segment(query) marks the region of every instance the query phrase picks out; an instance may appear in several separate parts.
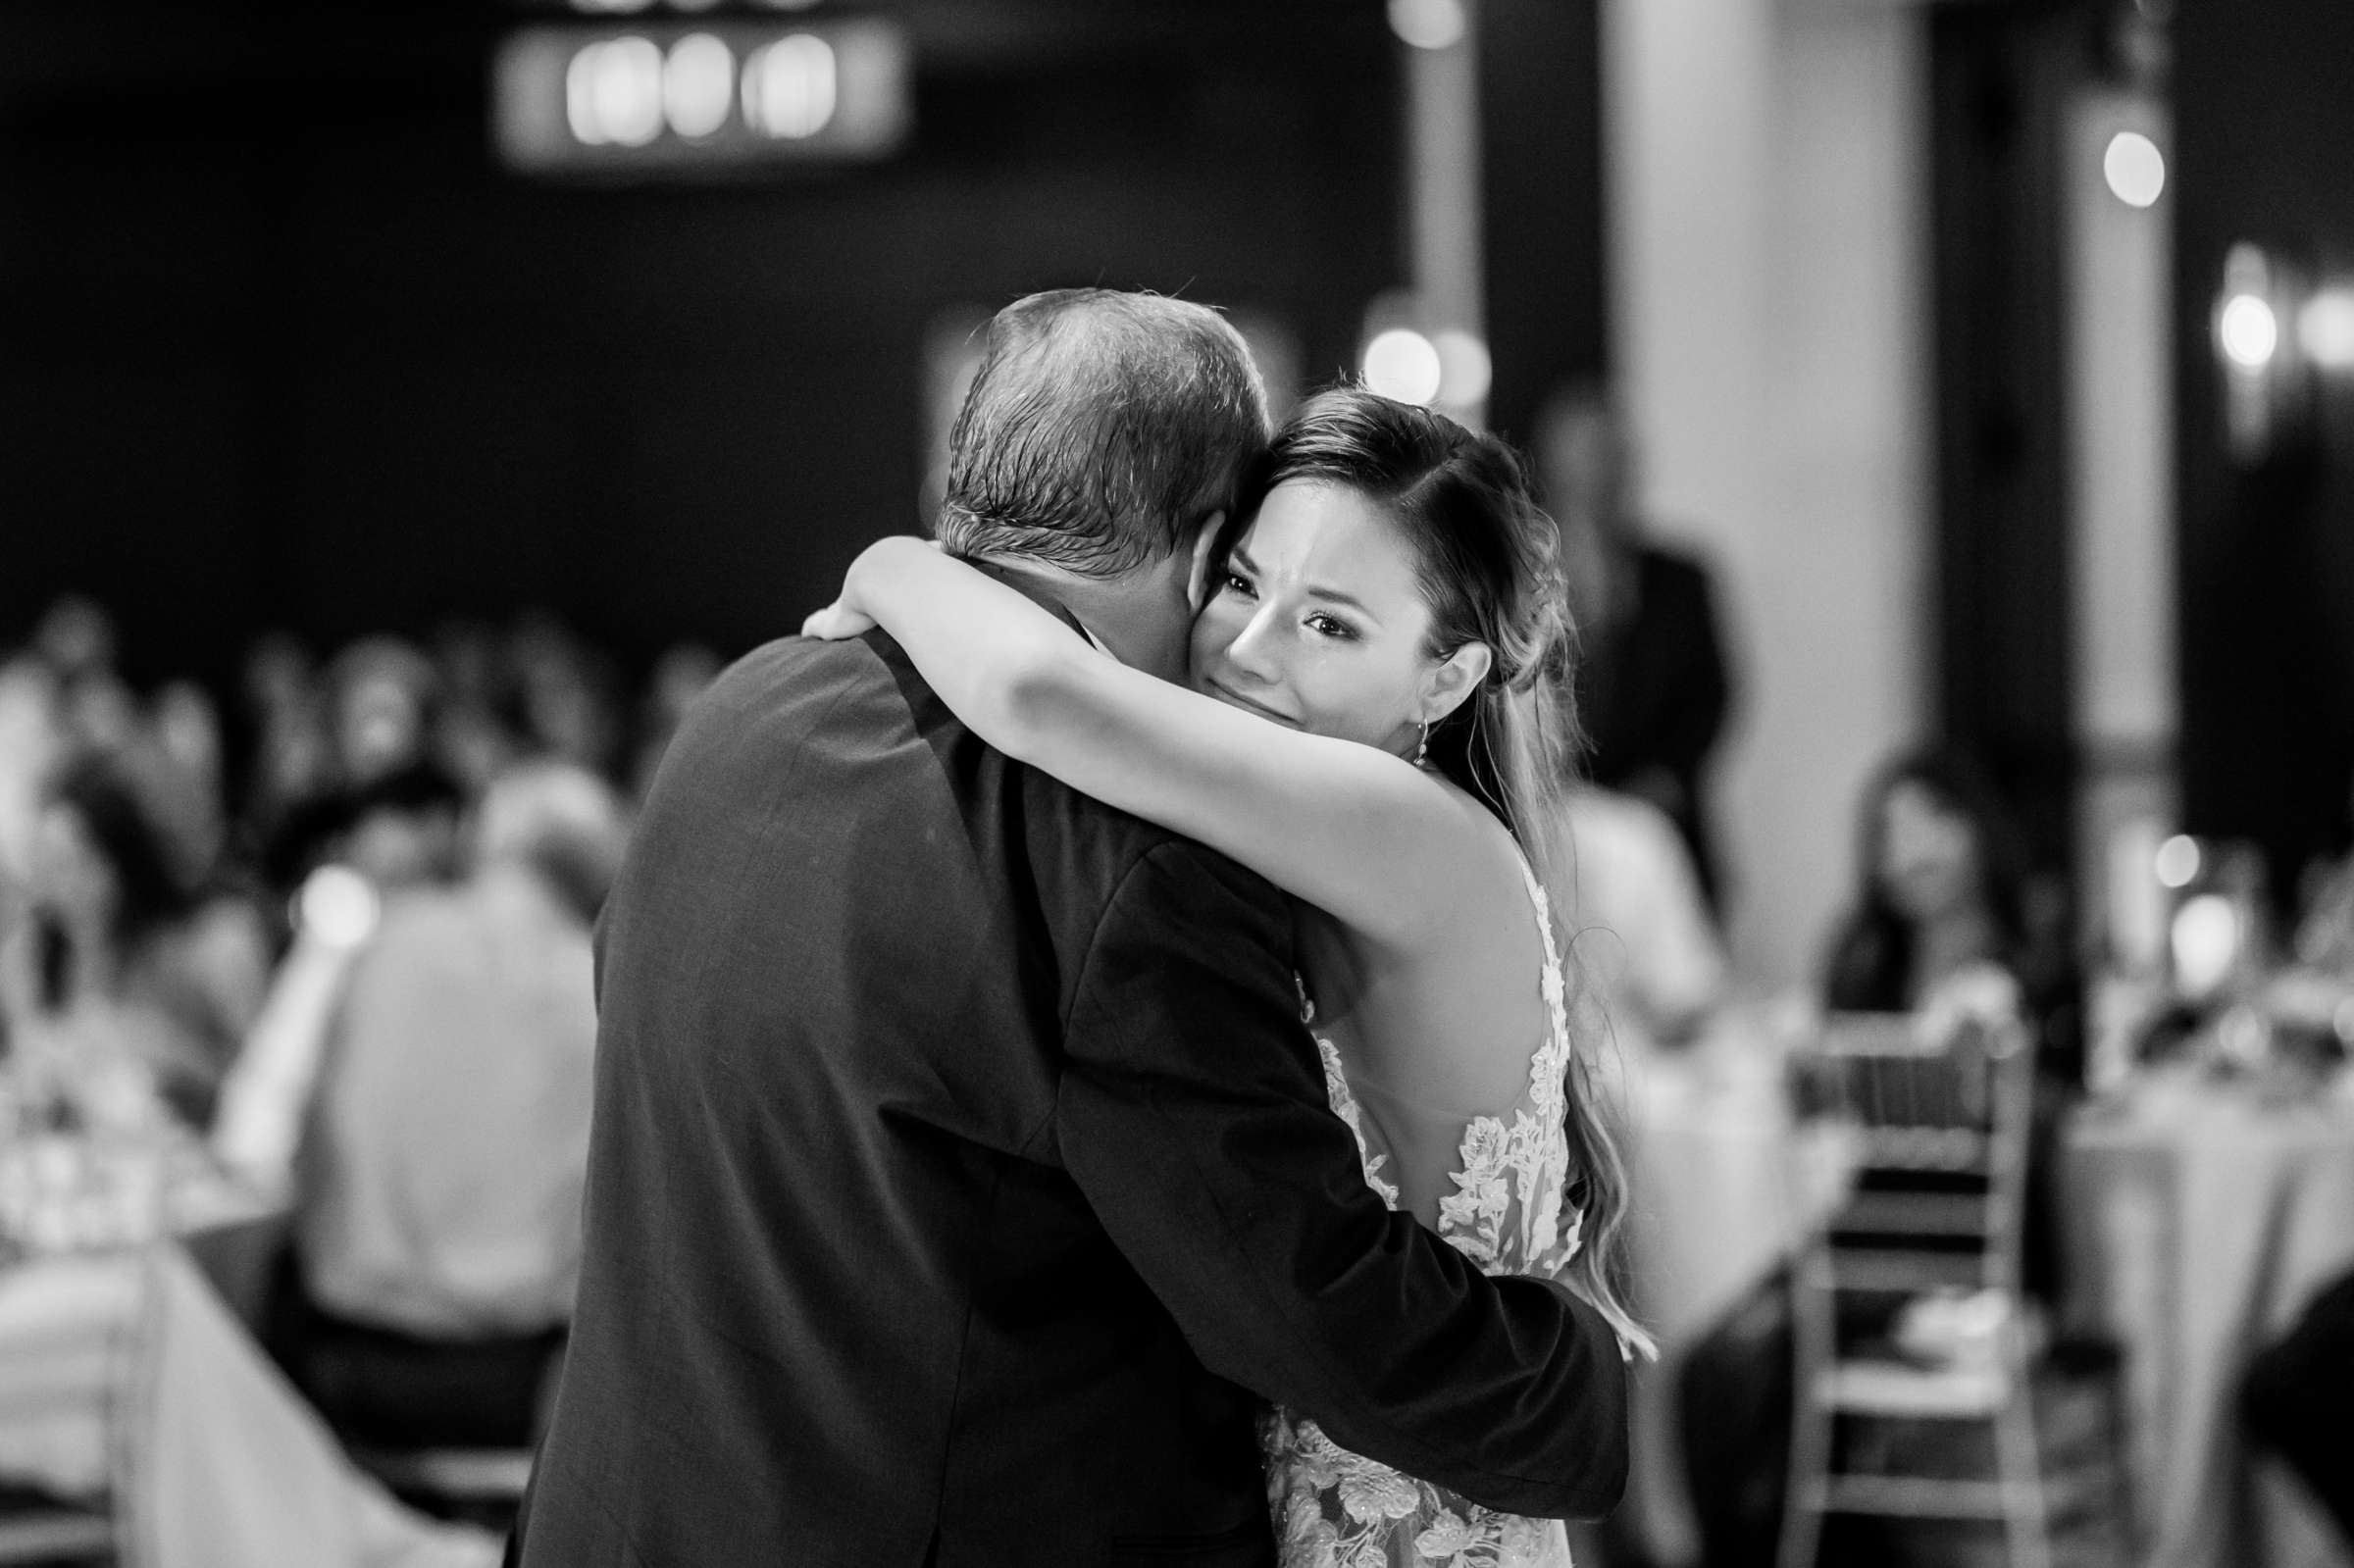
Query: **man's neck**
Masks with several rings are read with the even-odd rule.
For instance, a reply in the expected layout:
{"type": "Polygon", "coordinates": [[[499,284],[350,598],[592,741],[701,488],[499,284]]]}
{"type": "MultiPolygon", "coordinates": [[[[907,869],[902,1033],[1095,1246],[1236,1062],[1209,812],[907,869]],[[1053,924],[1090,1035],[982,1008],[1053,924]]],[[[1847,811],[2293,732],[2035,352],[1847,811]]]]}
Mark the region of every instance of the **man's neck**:
{"type": "Polygon", "coordinates": [[[1065,574],[1051,574],[1021,563],[995,557],[964,557],[966,564],[1031,599],[1076,630],[1086,632],[1088,629],[1069,600],[1067,585],[1072,580],[1065,574]]]}
{"type": "Polygon", "coordinates": [[[1138,586],[1082,576],[1036,563],[995,557],[975,559],[970,563],[1045,607],[1085,635],[1102,651],[1122,663],[1170,681],[1182,676],[1183,651],[1158,646],[1149,632],[1139,632],[1140,623],[1150,627],[1151,618],[1137,615],[1138,586]]]}

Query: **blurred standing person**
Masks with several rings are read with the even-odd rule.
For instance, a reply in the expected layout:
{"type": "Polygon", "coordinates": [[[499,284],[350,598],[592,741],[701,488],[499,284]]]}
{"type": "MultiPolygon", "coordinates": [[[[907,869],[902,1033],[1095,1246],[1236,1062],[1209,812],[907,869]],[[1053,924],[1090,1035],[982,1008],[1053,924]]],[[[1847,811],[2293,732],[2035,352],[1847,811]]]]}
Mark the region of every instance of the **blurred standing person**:
{"type": "Polygon", "coordinates": [[[599,779],[570,764],[531,763],[508,770],[485,792],[476,827],[477,866],[460,886],[414,889],[386,900],[381,923],[354,959],[327,1031],[298,1172],[297,1253],[309,1311],[294,1357],[301,1381],[330,1421],[352,1437],[384,1443],[515,1444],[528,1440],[539,1387],[570,1317],[580,1258],[580,1200],[586,1174],[595,1023],[588,932],[620,861],[626,830],[618,800],[599,779]]]}
{"type": "Polygon", "coordinates": [[[1700,562],[1646,538],[1633,505],[1630,443],[1617,411],[1599,386],[1569,385],[1555,391],[1538,418],[1537,456],[1545,502],[1561,530],[1562,569],[1579,647],[1577,700],[1589,742],[1586,770],[1594,784],[1648,800],[1664,813],[1682,837],[1712,911],[1721,911],[1722,887],[1706,807],[1706,766],[1725,723],[1731,692],[1710,575],[1700,562]]]}

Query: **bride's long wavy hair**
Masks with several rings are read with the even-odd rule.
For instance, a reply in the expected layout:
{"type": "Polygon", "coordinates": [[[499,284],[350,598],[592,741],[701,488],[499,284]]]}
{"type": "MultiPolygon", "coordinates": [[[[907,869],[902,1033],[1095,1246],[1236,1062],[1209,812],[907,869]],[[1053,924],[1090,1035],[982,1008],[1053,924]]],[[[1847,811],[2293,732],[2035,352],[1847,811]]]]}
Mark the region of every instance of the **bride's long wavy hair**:
{"type": "MultiPolygon", "coordinates": [[[[1375,503],[1402,531],[1419,565],[1419,585],[1434,620],[1427,653],[1437,660],[1475,640],[1493,650],[1493,668],[1476,691],[1427,733],[1427,761],[1489,807],[1516,838],[1558,913],[1567,910],[1561,829],[1564,784],[1581,745],[1571,685],[1574,642],[1561,586],[1557,525],[1533,501],[1521,462],[1508,444],[1429,411],[1346,384],[1314,394],[1285,423],[1252,476],[1218,552],[1223,558],[1268,492],[1286,481],[1308,480],[1348,486],[1375,503]]],[[[1593,1071],[1597,1041],[1573,1039],[1565,1087],[1567,1136],[1583,1189],[1583,1239],[1565,1279],[1630,1343],[1651,1354],[1653,1342],[1626,1305],[1619,1242],[1628,1203],[1626,1175],[1611,1107],[1593,1071]]]]}

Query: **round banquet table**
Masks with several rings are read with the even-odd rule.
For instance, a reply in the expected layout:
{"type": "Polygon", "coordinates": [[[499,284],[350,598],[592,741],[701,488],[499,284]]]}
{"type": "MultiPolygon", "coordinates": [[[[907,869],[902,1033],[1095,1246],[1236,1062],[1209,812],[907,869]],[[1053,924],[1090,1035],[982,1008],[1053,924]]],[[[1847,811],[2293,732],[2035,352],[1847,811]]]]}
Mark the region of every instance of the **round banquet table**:
{"type": "Polygon", "coordinates": [[[2184,1069],[2149,1074],[2076,1115],[2067,1133],[2063,1174],[2069,1223],[2069,1316],[2074,1329],[2108,1335],[2125,1349],[2131,1415],[2131,1469],[2142,1562],[2153,1568],[2277,1568],[2337,1561],[2326,1525],[2277,1466],[2251,1467],[2235,1422],[2239,1378],[2252,1353],[2286,1331],[2320,1287],[2354,1266],[2354,1075],[2330,1085],[2217,1079],[2184,1069]]]}

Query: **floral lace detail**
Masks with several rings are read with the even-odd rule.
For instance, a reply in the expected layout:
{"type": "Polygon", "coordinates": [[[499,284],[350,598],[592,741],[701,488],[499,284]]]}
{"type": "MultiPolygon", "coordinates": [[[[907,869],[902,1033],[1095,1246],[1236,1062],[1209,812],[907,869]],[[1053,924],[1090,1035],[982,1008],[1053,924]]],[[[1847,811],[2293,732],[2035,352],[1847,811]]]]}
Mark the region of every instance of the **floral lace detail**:
{"type": "Polygon", "coordinates": [[[1570,1568],[1565,1536],[1559,1522],[1499,1514],[1339,1446],[1313,1423],[1277,1408],[1262,1420],[1262,1439],[1269,1461],[1269,1496],[1283,1568],[1570,1568]]]}
{"type": "MultiPolygon", "coordinates": [[[[1498,1513],[1339,1446],[1312,1420],[1276,1408],[1261,1421],[1270,1506],[1285,1568],[1570,1568],[1566,1538],[1560,1523],[1498,1513]]],[[[1462,1133],[1454,1193],[1441,1198],[1439,1234],[1487,1273],[1556,1273],[1572,1258],[1580,1241],[1582,1214],[1562,1211],[1571,1174],[1564,1119],[1569,1041],[1564,980],[1545,889],[1522,866],[1543,939],[1548,1037],[1532,1057],[1526,1100],[1510,1117],[1475,1117],[1462,1133]]],[[[1332,1108],[1356,1138],[1367,1185],[1394,1209],[1401,1189],[1380,1174],[1389,1157],[1371,1147],[1337,1046],[1316,1034],[1332,1108]]],[[[1302,981],[1303,1020],[1313,1031],[1316,1012],[1302,981]]]]}
{"type": "Polygon", "coordinates": [[[1400,1189],[1379,1174],[1389,1156],[1372,1152],[1362,1127],[1359,1107],[1347,1082],[1337,1047],[1326,1037],[1313,1032],[1316,1016],[1314,1002],[1307,996],[1304,978],[1294,976],[1301,994],[1303,1024],[1308,1027],[1320,1053],[1332,1111],[1349,1127],[1359,1148],[1363,1175],[1367,1187],[1380,1195],[1387,1206],[1395,1210],[1400,1198],[1400,1189]]]}
{"type": "MultiPolygon", "coordinates": [[[[1555,1273],[1568,1262],[1580,1239],[1582,1215],[1573,1211],[1564,1235],[1561,1208],[1570,1179],[1565,1121],[1569,1042],[1565,984],[1546,890],[1523,864],[1522,873],[1537,915],[1545,955],[1541,989],[1550,1015],[1547,1040],[1531,1058],[1528,1105],[1515,1111],[1509,1125],[1500,1117],[1480,1116],[1466,1126],[1458,1150],[1459,1168],[1450,1175],[1458,1190],[1441,1199],[1438,1233],[1487,1272],[1555,1273]]],[[[1324,1045],[1328,1079],[1339,1072],[1337,1052],[1324,1045]]]]}

